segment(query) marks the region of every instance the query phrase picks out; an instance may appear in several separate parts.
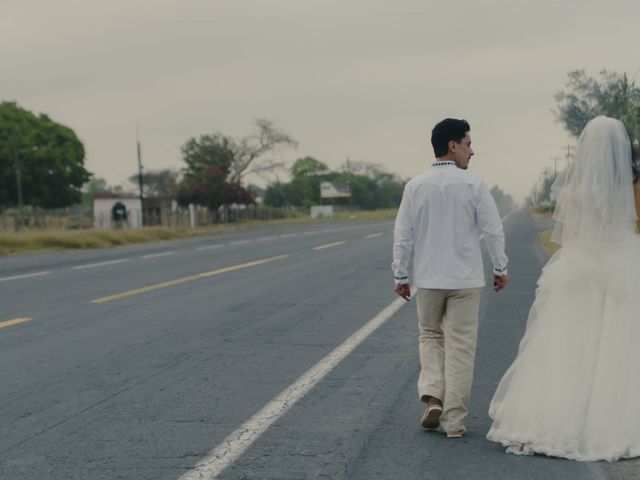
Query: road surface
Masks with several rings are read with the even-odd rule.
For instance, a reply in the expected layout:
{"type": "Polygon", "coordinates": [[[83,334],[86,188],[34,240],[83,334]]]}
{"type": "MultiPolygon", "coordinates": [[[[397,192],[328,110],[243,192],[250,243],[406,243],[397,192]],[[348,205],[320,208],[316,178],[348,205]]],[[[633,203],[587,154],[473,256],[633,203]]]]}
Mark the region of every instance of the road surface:
{"type": "Polygon", "coordinates": [[[586,463],[547,458],[511,456],[484,438],[489,426],[488,404],[499,379],[515,355],[539,272],[546,259],[537,242],[538,225],[522,210],[505,219],[511,280],[507,289],[497,295],[487,289],[483,294],[475,380],[467,436],[457,441],[419,428],[421,410],[415,385],[419,374],[415,304],[401,305],[392,291],[391,263],[392,221],[270,227],[224,235],[106,250],[22,255],[0,258],[0,479],[135,479],[172,480],[198,478],[251,479],[639,479],[640,462],[586,463]]]}

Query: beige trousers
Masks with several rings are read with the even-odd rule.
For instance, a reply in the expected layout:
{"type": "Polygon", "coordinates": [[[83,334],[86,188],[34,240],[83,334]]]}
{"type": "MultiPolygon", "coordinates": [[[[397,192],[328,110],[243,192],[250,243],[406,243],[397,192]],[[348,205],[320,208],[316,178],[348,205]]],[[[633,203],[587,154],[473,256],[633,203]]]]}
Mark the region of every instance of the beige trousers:
{"type": "Polygon", "coordinates": [[[443,429],[450,432],[465,429],[464,420],[468,412],[468,404],[473,375],[481,288],[455,290],[418,289],[416,297],[419,329],[419,349],[421,369],[418,385],[418,392],[421,400],[425,396],[435,397],[443,401],[443,412],[439,422],[443,429]]]}

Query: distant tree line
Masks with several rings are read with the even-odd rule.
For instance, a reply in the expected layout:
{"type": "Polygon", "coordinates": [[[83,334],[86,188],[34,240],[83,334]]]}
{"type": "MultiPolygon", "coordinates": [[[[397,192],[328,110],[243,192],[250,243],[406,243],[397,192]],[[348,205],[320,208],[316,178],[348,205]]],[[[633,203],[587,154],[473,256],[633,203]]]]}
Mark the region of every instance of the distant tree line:
{"type": "MultiPolygon", "coordinates": [[[[268,120],[260,119],[255,122],[255,130],[247,136],[236,138],[217,132],[188,138],[181,147],[182,169],[147,170],[143,173],[144,196],[176,201],[181,205],[195,204],[211,209],[214,220],[232,204],[252,205],[260,195],[265,205],[273,207],[293,207],[305,209],[312,205],[334,203],[359,209],[398,208],[406,182],[377,164],[349,161],[334,171],[323,161],[310,156],[299,157],[290,168],[272,159],[271,155],[283,149],[298,147],[295,140],[268,120]],[[321,182],[328,182],[351,193],[351,198],[321,199],[320,188],[321,182]],[[245,179],[250,174],[273,178],[264,189],[246,184],[245,179]],[[287,173],[288,181],[279,180],[280,173],[287,173]]],[[[71,129],[54,121],[45,115],[36,115],[11,102],[2,102],[0,106],[0,210],[20,204],[50,209],[80,204],[90,210],[94,195],[104,191],[127,194],[122,186],[110,186],[104,179],[96,178],[84,167],[85,153],[82,143],[71,129]]],[[[511,208],[514,201],[497,186],[491,192],[502,210],[511,208]]],[[[138,175],[129,177],[131,194],[137,189],[138,175]]]]}
{"type": "Polygon", "coordinates": [[[505,193],[497,184],[491,188],[491,193],[496,203],[499,212],[502,217],[512,211],[516,206],[512,196],[505,193]]]}
{"type": "Polygon", "coordinates": [[[310,156],[306,156],[295,161],[289,172],[292,179],[288,182],[277,181],[269,185],[264,194],[264,201],[266,205],[278,207],[285,206],[291,206],[307,208],[312,205],[335,203],[345,205],[350,205],[360,209],[371,210],[381,208],[396,208],[399,204],[403,193],[404,183],[399,177],[388,172],[380,165],[362,162],[347,162],[339,171],[331,171],[327,164],[310,156]],[[321,182],[327,182],[345,187],[351,194],[351,198],[327,199],[322,199],[320,193],[320,186],[321,182]]]}

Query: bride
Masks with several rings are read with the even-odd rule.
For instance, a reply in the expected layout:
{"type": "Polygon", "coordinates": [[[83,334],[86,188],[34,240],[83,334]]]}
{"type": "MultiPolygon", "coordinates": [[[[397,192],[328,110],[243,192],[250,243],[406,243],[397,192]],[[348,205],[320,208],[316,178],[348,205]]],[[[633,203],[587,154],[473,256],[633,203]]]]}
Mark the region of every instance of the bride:
{"type": "Polygon", "coordinates": [[[580,136],[575,161],[555,182],[553,188],[557,202],[552,240],[563,245],[543,269],[516,359],[504,375],[492,400],[489,413],[494,421],[486,437],[507,447],[507,452],[519,454],[537,453],[583,461],[612,460],[640,455],[640,311],[638,307],[640,288],[640,237],[635,232],[637,216],[635,194],[640,198],[640,188],[634,186],[631,145],[623,123],[600,115],[589,122],[580,136]]]}

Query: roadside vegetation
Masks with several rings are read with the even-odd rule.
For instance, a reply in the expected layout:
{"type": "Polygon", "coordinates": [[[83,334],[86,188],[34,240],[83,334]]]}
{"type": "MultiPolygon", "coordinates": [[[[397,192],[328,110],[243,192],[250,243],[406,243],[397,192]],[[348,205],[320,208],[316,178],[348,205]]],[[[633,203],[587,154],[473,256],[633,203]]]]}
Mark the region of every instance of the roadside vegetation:
{"type": "Polygon", "coordinates": [[[348,211],[335,212],[333,219],[311,219],[308,215],[268,221],[256,220],[241,221],[225,224],[216,224],[198,227],[193,229],[187,228],[180,229],[165,227],[148,227],[136,229],[108,229],[64,230],[29,231],[0,233],[0,255],[24,253],[38,251],[54,251],[79,249],[107,248],[116,246],[187,238],[197,236],[214,235],[266,226],[310,223],[319,224],[334,221],[351,221],[395,219],[396,209],[384,209],[373,211],[359,211],[352,214],[348,211]]]}
{"type": "Polygon", "coordinates": [[[551,239],[552,229],[548,229],[543,231],[539,233],[539,240],[541,245],[546,252],[550,256],[554,254],[561,246],[556,243],[552,242],[551,239]]]}

